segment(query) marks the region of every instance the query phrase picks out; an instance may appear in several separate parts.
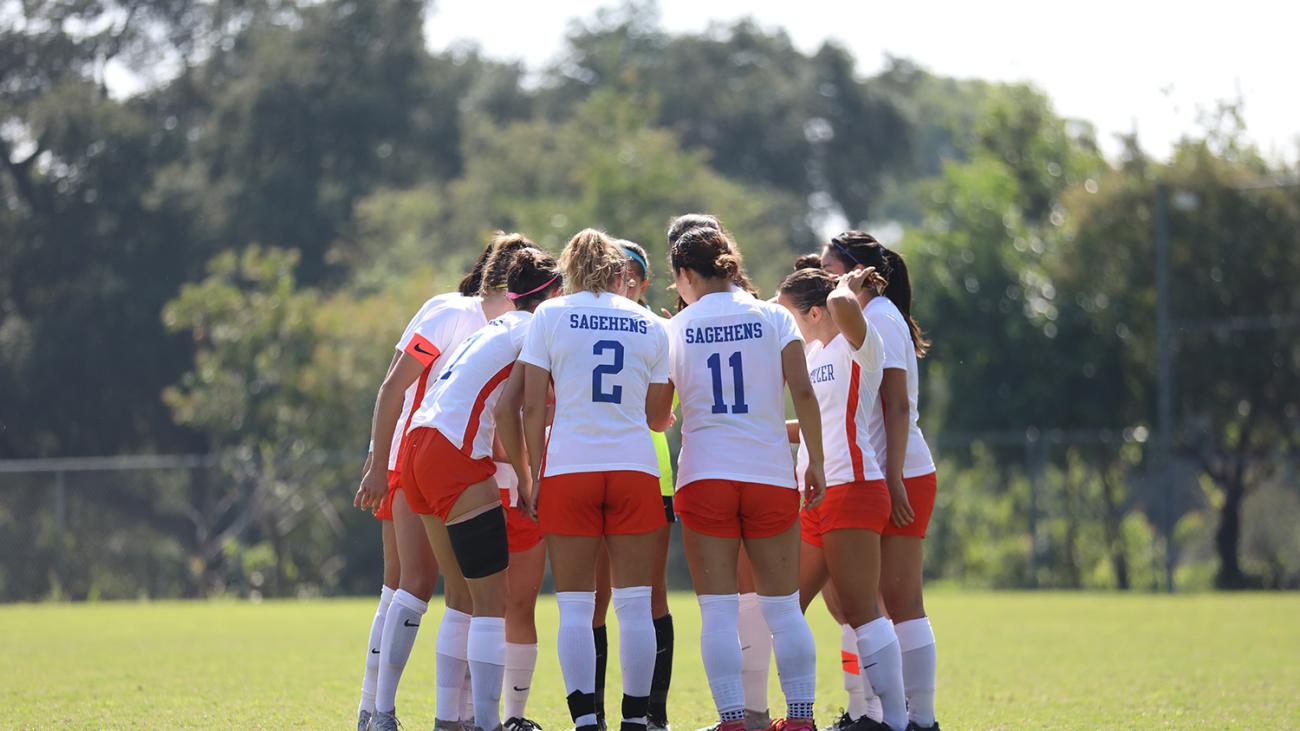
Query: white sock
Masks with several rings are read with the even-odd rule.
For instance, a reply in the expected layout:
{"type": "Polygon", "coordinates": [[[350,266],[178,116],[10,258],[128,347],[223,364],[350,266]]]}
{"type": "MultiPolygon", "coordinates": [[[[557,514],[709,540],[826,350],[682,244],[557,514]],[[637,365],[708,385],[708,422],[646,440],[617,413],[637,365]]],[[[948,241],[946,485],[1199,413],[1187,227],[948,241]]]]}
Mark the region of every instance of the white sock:
{"type": "Polygon", "coordinates": [[[841,627],[841,661],[843,686],[848,696],[848,702],[846,711],[851,719],[856,720],[867,713],[869,706],[865,689],[861,680],[860,665],[857,655],[857,644],[856,635],[851,626],[844,623],[841,627]]]}
{"type": "Polygon", "coordinates": [[[475,725],[479,728],[494,731],[500,724],[500,704],[506,659],[505,646],[505,621],[503,617],[476,617],[472,619],[469,632],[467,652],[471,675],[475,725]]]}
{"type": "Polygon", "coordinates": [[[701,614],[701,631],[700,650],[707,677],[720,718],[724,721],[744,719],[745,697],[742,681],[742,661],[738,631],[739,599],[738,594],[698,595],[701,614]]]}
{"type": "Polygon", "coordinates": [[[427,610],[427,603],[404,590],[399,590],[394,593],[385,618],[380,646],[380,664],[377,675],[375,705],[377,711],[394,712],[397,687],[414,645],[421,618],[427,610]]]}
{"type": "Polygon", "coordinates": [[[762,613],[756,592],[739,595],[738,616],[738,627],[742,658],[742,679],[744,694],[744,707],[750,711],[766,714],[769,707],[767,695],[771,661],[772,637],[762,613]]]}
{"type": "Polygon", "coordinates": [[[896,623],[895,628],[902,656],[902,672],[910,720],[923,728],[931,728],[935,723],[934,699],[937,682],[937,659],[935,638],[928,616],[917,619],[896,623]]]}
{"type": "MultiPolygon", "coordinates": [[[[579,592],[556,592],[556,598],[560,614],[557,641],[557,651],[566,687],[568,693],[594,694],[596,665],[594,636],[591,631],[595,605],[595,591],[579,592]]],[[[596,725],[596,716],[593,712],[583,714],[573,719],[575,726],[596,725]]]]}
{"type": "Polygon", "coordinates": [[[896,730],[904,729],[908,723],[908,714],[903,687],[900,651],[893,624],[886,616],[880,618],[856,628],[860,661],[865,675],[882,704],[884,723],[896,730]]]}
{"type": "Polygon", "coordinates": [[[436,644],[436,699],[435,716],[438,721],[457,721],[462,719],[462,694],[468,669],[468,638],[472,619],[470,615],[448,607],[444,612],[439,626],[436,644]]]}
{"type": "Polygon", "coordinates": [[[529,644],[507,643],[505,647],[505,665],[504,714],[506,718],[526,718],[525,709],[538,655],[538,647],[537,643],[529,644]]]}
{"type": "Polygon", "coordinates": [[[360,701],[358,712],[364,711],[372,714],[375,710],[375,699],[376,687],[380,664],[381,643],[383,634],[383,626],[385,622],[388,609],[395,591],[391,588],[385,585],[381,588],[381,595],[377,609],[372,622],[367,649],[367,654],[360,701]]]}
{"type": "Polygon", "coordinates": [[[815,643],[809,626],[800,608],[799,595],[797,591],[785,596],[760,596],[759,601],[763,615],[771,632],[774,652],[781,686],[787,701],[787,717],[812,719],[816,682],[816,660],[815,643]]]}
{"type": "Polygon", "coordinates": [[[622,722],[644,726],[652,681],[657,647],[651,607],[651,586],[637,586],[612,589],[612,602],[619,625],[619,656],[622,675],[624,698],[627,710],[622,722]]]}
{"type": "Polygon", "coordinates": [[[462,680],[459,707],[460,708],[459,715],[462,722],[468,728],[472,728],[474,724],[469,722],[474,721],[473,699],[471,670],[467,660],[465,663],[465,672],[462,680]]]}

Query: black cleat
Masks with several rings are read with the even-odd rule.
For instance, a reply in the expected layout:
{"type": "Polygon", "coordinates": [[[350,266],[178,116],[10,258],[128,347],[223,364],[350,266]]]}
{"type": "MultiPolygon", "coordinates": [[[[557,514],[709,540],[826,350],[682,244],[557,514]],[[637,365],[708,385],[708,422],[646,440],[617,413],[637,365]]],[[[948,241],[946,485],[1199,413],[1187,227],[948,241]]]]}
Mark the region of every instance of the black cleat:
{"type": "Polygon", "coordinates": [[[503,725],[505,731],[542,731],[542,726],[538,723],[530,719],[518,717],[513,717],[505,721],[503,725]]]}
{"type": "Polygon", "coordinates": [[[853,722],[853,723],[847,731],[893,731],[889,726],[880,721],[877,721],[865,715],[853,722]]]}
{"type": "Polygon", "coordinates": [[[830,725],[822,728],[820,731],[846,731],[853,726],[854,721],[845,709],[836,720],[830,725]]]}
{"type": "Polygon", "coordinates": [[[915,722],[909,722],[909,723],[905,731],[940,731],[939,723],[936,721],[932,726],[926,727],[921,726],[915,722]]]}

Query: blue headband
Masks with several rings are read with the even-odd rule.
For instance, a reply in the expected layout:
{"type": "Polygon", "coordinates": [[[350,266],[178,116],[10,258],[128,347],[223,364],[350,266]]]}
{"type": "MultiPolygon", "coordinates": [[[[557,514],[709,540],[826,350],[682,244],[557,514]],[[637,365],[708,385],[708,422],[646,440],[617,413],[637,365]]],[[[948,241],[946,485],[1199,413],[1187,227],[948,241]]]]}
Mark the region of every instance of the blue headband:
{"type": "Polygon", "coordinates": [[[623,245],[623,249],[626,255],[638,262],[642,267],[644,273],[648,276],[649,272],[649,265],[645,258],[632,248],[623,245]]]}
{"type": "Polygon", "coordinates": [[[866,266],[845,247],[832,239],[831,244],[856,264],[866,266]]]}

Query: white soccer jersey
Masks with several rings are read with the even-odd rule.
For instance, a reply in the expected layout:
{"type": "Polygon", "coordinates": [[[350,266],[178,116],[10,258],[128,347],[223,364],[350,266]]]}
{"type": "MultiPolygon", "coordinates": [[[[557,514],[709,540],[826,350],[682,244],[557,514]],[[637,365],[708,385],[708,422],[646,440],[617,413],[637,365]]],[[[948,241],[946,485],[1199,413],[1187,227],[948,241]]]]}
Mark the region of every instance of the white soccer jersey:
{"type": "Polygon", "coordinates": [[[492,456],[495,424],[494,409],[505,381],[511,372],[527,334],[533,314],[522,311],[512,311],[492,321],[468,337],[454,350],[438,376],[431,384],[420,407],[411,420],[410,428],[433,427],[464,453],[474,459],[492,456]]]}
{"type": "MultiPolygon", "coordinates": [[[[870,325],[880,334],[884,348],[883,369],[900,369],[906,371],[910,418],[909,434],[902,475],[907,478],[925,475],[935,471],[933,458],[918,423],[919,378],[917,358],[906,319],[890,299],[882,295],[872,299],[863,311],[870,325]]],[[[872,408],[869,425],[870,439],[878,462],[882,468],[886,467],[886,438],[882,400],[878,392],[872,399],[872,408]]]]}
{"type": "MultiPolygon", "coordinates": [[[[415,350],[413,339],[428,314],[435,308],[447,303],[460,300],[480,301],[475,297],[465,298],[458,292],[439,294],[426,301],[408,323],[395,347],[398,352],[406,352],[419,360],[426,366],[426,370],[417,381],[408,386],[404,394],[404,401],[397,425],[394,431],[389,454],[388,467],[390,471],[395,470],[401,443],[414,410],[423,397],[427,382],[428,367],[436,358],[430,359],[427,353],[432,351],[429,345],[422,344],[419,350],[415,350]]],[[[480,306],[478,310],[478,322],[468,322],[476,329],[486,323],[480,306]]],[[[422,336],[432,344],[434,342],[425,332],[422,336]]],[[[447,344],[445,349],[455,347],[454,344],[447,344]]]]}
{"type": "Polygon", "coordinates": [[[494,477],[500,490],[507,490],[509,494],[507,507],[515,507],[519,504],[518,480],[513,467],[509,462],[495,461],[496,473],[494,477]]]}
{"type": "MultiPolygon", "coordinates": [[[[868,426],[872,399],[879,389],[882,376],[883,344],[878,334],[869,325],[862,346],[855,350],[842,335],[838,335],[825,346],[815,341],[805,349],[809,376],[820,406],[826,485],[831,486],[884,478],[870,443],[868,426]]],[[[810,460],[806,443],[800,441],[797,476],[802,484],[810,460]]]]}
{"type": "Polygon", "coordinates": [[[794,319],[784,307],[756,299],[744,292],[730,291],[706,295],[674,316],[668,324],[671,353],[671,378],[680,396],[682,415],[682,446],[678,462],[677,489],[701,479],[723,479],[796,488],[794,469],[785,424],[784,379],[780,352],[790,343],[801,340],[794,319]]]}
{"type": "Polygon", "coordinates": [[[519,361],[548,370],[554,383],[556,406],[543,469],[545,477],[572,473],[629,470],[659,476],[656,452],[646,423],[645,400],[649,384],[668,382],[668,345],[664,325],[633,300],[609,293],[580,292],[544,302],[538,308],[519,361]]]}
{"type": "Polygon", "coordinates": [[[398,350],[420,361],[425,367],[416,382],[408,388],[402,414],[395,430],[389,458],[389,470],[395,469],[402,440],[411,427],[412,418],[427,398],[432,379],[436,378],[447,361],[447,355],[457,348],[465,338],[487,324],[479,297],[464,297],[456,293],[432,298],[412,322],[397,345],[398,350]]]}

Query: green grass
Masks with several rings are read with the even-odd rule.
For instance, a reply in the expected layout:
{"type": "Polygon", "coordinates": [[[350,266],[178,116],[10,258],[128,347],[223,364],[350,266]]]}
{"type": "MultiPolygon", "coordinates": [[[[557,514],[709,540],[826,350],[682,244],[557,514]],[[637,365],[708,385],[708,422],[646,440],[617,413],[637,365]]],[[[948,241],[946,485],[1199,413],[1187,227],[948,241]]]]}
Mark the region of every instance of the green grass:
{"type": "MultiPolygon", "coordinates": [[[[945,729],[1300,728],[1300,596],[1253,594],[1174,596],[935,592],[928,602],[939,640],[939,715],[945,729]]],[[[297,601],[0,606],[0,726],[24,728],[350,728],[354,719],[372,600],[297,601]]],[[[673,596],[678,642],[670,713],[675,729],[689,731],[711,720],[711,703],[697,648],[698,616],[693,596],[673,596]]],[[[529,712],[551,731],[567,727],[562,680],[552,647],[557,613],[553,601],[544,598],[539,608],[542,651],[529,712]]],[[[431,728],[433,719],[434,639],[437,610],[434,606],[403,681],[398,708],[408,729],[431,728]]],[[[819,718],[829,720],[843,702],[838,669],[838,631],[818,604],[810,612],[819,645],[819,718]]],[[[618,691],[617,663],[611,658],[611,698],[618,691]]],[[[771,696],[775,712],[782,708],[774,671],[771,696]]]]}

